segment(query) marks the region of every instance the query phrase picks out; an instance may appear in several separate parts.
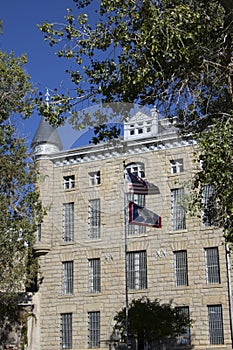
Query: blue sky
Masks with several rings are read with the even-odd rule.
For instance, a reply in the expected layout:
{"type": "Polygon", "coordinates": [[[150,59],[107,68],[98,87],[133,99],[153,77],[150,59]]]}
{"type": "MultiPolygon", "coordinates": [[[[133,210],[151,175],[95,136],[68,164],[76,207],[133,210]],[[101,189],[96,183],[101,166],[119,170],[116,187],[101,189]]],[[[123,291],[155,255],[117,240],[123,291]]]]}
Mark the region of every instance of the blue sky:
{"type": "MultiPolygon", "coordinates": [[[[73,0],[41,0],[37,1],[29,0],[2,0],[0,3],[0,18],[3,23],[3,33],[0,37],[0,50],[8,52],[13,51],[17,57],[26,52],[28,58],[28,62],[25,68],[30,75],[33,83],[37,85],[40,91],[45,93],[47,88],[50,89],[61,86],[64,88],[69,85],[69,79],[65,72],[68,67],[68,62],[55,56],[55,50],[50,47],[48,43],[44,42],[42,34],[37,27],[37,24],[41,24],[45,21],[52,22],[62,22],[66,13],[66,9],[74,6],[73,0]]],[[[30,141],[39,122],[39,117],[35,115],[30,120],[21,125],[21,131],[30,141]]],[[[78,134],[73,131],[71,127],[65,127],[61,132],[61,134],[65,148],[69,147],[76,138],[78,134]]]]}

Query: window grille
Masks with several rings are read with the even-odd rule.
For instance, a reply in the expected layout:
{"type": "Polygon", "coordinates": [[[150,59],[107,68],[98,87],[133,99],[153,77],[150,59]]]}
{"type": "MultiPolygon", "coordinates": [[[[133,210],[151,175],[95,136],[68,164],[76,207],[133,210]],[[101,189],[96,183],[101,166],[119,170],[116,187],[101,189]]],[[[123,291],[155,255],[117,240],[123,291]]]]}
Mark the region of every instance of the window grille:
{"type": "MultiPolygon", "coordinates": [[[[188,325],[185,329],[184,333],[177,337],[177,344],[182,345],[190,345],[190,328],[188,325]]],[[[180,307],[176,307],[176,310],[183,315],[189,318],[189,307],[187,306],[182,306],[180,307]]]]}
{"type": "Polygon", "coordinates": [[[61,315],[61,349],[72,349],[72,313],[64,313],[62,314],[61,315]]]}
{"type": "Polygon", "coordinates": [[[36,237],[36,242],[41,242],[41,223],[39,223],[38,225],[37,223],[36,237]]]}
{"type": "Polygon", "coordinates": [[[209,336],[210,344],[216,344],[214,345],[220,344],[224,344],[224,337],[223,326],[222,309],[222,305],[209,305],[208,308],[209,331],[209,336]]]}
{"type": "Polygon", "coordinates": [[[183,159],[177,159],[175,160],[171,160],[170,163],[171,173],[173,174],[180,173],[184,171],[183,164],[183,159]]]}
{"type": "Polygon", "coordinates": [[[100,346],[100,312],[98,311],[96,312],[89,312],[88,315],[88,348],[99,348],[100,346]]]}
{"type": "Polygon", "coordinates": [[[94,258],[96,259],[92,259],[88,260],[88,288],[90,293],[96,293],[100,292],[100,259],[98,258],[94,258]]]}
{"type": "Polygon", "coordinates": [[[174,259],[175,285],[178,286],[187,286],[188,284],[188,276],[187,257],[187,252],[186,250],[183,250],[179,251],[175,251],[174,254],[174,259]]]}
{"type": "Polygon", "coordinates": [[[65,295],[72,294],[73,292],[73,261],[67,261],[62,263],[62,294],[65,295]]]}
{"type": "Polygon", "coordinates": [[[179,189],[174,189],[171,191],[172,199],[172,218],[173,230],[181,230],[186,228],[185,215],[185,210],[183,206],[184,194],[184,189],[182,188],[177,188],[179,189]]]}
{"type": "Polygon", "coordinates": [[[64,203],[63,206],[63,240],[64,242],[68,242],[73,241],[74,237],[74,203],[72,202],[70,203],[64,203]]]}
{"type": "Polygon", "coordinates": [[[207,227],[209,226],[213,226],[215,223],[215,218],[216,212],[215,214],[216,209],[215,207],[215,203],[212,202],[213,196],[215,192],[214,187],[211,185],[205,185],[203,189],[202,199],[203,207],[203,217],[202,215],[204,225],[207,227]]]}
{"type": "Polygon", "coordinates": [[[138,251],[136,252],[131,252],[127,253],[128,284],[128,288],[131,289],[135,289],[137,290],[142,289],[146,289],[147,287],[147,258],[146,251],[138,251]]]}
{"type": "Polygon", "coordinates": [[[89,175],[89,183],[91,186],[98,185],[101,183],[100,171],[95,171],[97,172],[90,172],[89,175]]]}
{"type": "Polygon", "coordinates": [[[219,257],[218,248],[216,247],[212,247],[214,248],[206,248],[205,251],[206,271],[206,275],[207,283],[209,284],[220,283],[220,274],[219,257]]]}
{"type": "MultiPolygon", "coordinates": [[[[146,233],[146,227],[144,226],[129,224],[131,225],[127,225],[127,235],[131,235],[144,234],[146,233]]],[[[127,195],[128,201],[131,201],[143,207],[145,206],[145,195],[143,194],[132,194],[128,193],[127,195]]],[[[127,212],[126,216],[127,218],[129,217],[128,212],[128,207],[126,208],[127,212]]]]}
{"type": "Polygon", "coordinates": [[[100,199],[96,199],[92,200],[89,200],[89,238],[92,239],[100,238],[100,199]]]}
{"type": "Polygon", "coordinates": [[[75,188],[75,176],[73,175],[69,175],[71,176],[64,176],[63,178],[64,190],[67,190],[75,188]]]}

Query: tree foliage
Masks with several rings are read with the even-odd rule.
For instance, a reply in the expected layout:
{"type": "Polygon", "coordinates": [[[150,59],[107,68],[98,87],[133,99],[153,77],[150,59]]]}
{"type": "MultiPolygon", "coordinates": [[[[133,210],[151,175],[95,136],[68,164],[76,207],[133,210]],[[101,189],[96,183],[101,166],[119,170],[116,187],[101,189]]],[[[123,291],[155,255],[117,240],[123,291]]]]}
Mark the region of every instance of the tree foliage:
{"type": "Polygon", "coordinates": [[[213,187],[212,194],[208,200],[208,206],[205,208],[207,221],[213,225],[223,228],[225,237],[229,242],[233,242],[233,193],[231,184],[233,180],[233,154],[232,150],[233,144],[233,123],[231,118],[221,118],[223,119],[216,120],[214,125],[210,126],[208,131],[203,134],[199,139],[199,151],[196,155],[197,163],[197,171],[192,186],[192,196],[189,205],[192,212],[193,208],[195,213],[203,211],[203,194],[205,190],[205,186],[209,185],[213,187]]]}
{"type": "MultiPolygon", "coordinates": [[[[64,23],[45,23],[39,26],[50,46],[57,45],[57,56],[70,60],[72,68],[68,72],[75,87],[74,94],[63,96],[56,94],[48,117],[57,121],[69,111],[72,123],[81,128],[91,121],[84,115],[78,115],[76,106],[86,98],[93,102],[108,103],[114,102],[135,103],[156,107],[162,115],[177,116],[177,125],[183,134],[190,134],[200,142],[200,161],[205,159],[202,171],[198,171],[195,181],[196,199],[199,198],[198,206],[200,207],[201,191],[206,182],[215,186],[215,202],[218,209],[216,222],[218,226],[223,227],[228,240],[233,240],[232,214],[233,210],[232,173],[232,157],[228,154],[232,146],[232,128],[227,128],[223,125],[232,125],[233,83],[232,79],[233,69],[232,43],[233,27],[233,6],[230,0],[197,1],[193,0],[143,0],[139,1],[125,0],[101,0],[97,2],[92,0],[74,0],[76,8],[67,12],[64,23]],[[227,169],[227,176],[220,176],[227,169]],[[224,197],[222,190],[224,185],[224,197]]],[[[41,111],[47,107],[42,105],[41,111]]]]}
{"type": "Polygon", "coordinates": [[[22,56],[18,58],[14,57],[13,53],[9,54],[0,51],[0,160],[0,269],[0,320],[1,334],[5,336],[7,332],[2,327],[10,327],[9,320],[12,320],[12,316],[17,322],[18,312],[14,311],[17,307],[17,296],[19,292],[25,292],[28,285],[34,280],[37,269],[37,263],[33,255],[33,250],[34,234],[36,227],[36,223],[42,216],[42,210],[38,193],[35,188],[36,175],[36,171],[27,149],[24,138],[20,137],[17,131],[15,122],[16,120],[15,115],[20,115],[24,118],[29,116],[32,106],[32,88],[29,76],[25,74],[23,67],[26,62],[26,56],[22,56]]]}
{"type": "MultiPolygon", "coordinates": [[[[211,106],[217,112],[216,99],[228,100],[231,93],[231,52],[230,48],[232,31],[231,22],[226,20],[227,15],[220,1],[171,1],[167,0],[159,1],[152,0],[134,1],[115,1],[103,0],[96,3],[89,1],[75,0],[77,14],[69,8],[64,24],[45,23],[40,26],[41,31],[45,33],[45,39],[49,41],[50,45],[59,44],[57,55],[74,61],[74,68],[68,72],[76,87],[77,99],[91,97],[94,102],[112,102],[116,101],[133,102],[150,105],[156,104],[163,112],[177,114],[181,110],[186,112],[184,116],[187,126],[192,120],[196,111],[204,117],[211,106]],[[97,21],[92,19],[94,11],[97,21]],[[86,7],[86,13],[81,11],[86,7]]],[[[229,112],[229,105],[226,103],[224,110],[229,112]]]]}
{"type": "MultiPolygon", "coordinates": [[[[181,312],[179,308],[172,308],[171,303],[165,304],[160,304],[159,300],[155,299],[154,302],[147,298],[140,298],[142,299],[133,300],[129,306],[128,313],[128,337],[131,342],[137,341],[139,348],[144,348],[142,344],[151,344],[157,342],[164,342],[169,338],[174,340],[178,336],[184,334],[191,323],[189,316],[181,312]]],[[[115,331],[119,332],[122,340],[125,340],[126,324],[126,311],[125,307],[116,314],[114,319],[116,322],[114,328],[115,331]]]]}

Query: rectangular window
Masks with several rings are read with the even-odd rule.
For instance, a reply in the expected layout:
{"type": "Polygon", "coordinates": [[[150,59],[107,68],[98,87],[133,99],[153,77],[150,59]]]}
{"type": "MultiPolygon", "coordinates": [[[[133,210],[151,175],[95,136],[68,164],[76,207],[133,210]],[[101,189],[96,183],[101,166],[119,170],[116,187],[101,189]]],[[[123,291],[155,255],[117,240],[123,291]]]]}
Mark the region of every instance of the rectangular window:
{"type": "Polygon", "coordinates": [[[170,163],[171,173],[174,174],[180,173],[184,171],[183,164],[183,159],[177,159],[175,160],[171,160],[170,163]]]}
{"type": "MultiPolygon", "coordinates": [[[[177,344],[180,345],[190,345],[190,328],[191,327],[187,326],[184,332],[184,333],[177,337],[177,344]]],[[[187,306],[183,306],[181,307],[176,307],[176,310],[183,315],[189,319],[189,307],[187,306]]]]}
{"type": "MultiPolygon", "coordinates": [[[[131,225],[127,225],[127,233],[128,235],[132,235],[145,234],[146,232],[146,227],[144,226],[129,224],[131,225]]],[[[145,206],[145,195],[143,194],[132,194],[128,193],[127,196],[129,201],[131,201],[143,207],[145,206]]]]}
{"type": "Polygon", "coordinates": [[[89,238],[92,239],[100,238],[100,199],[92,199],[94,200],[89,200],[89,238]]]}
{"type": "Polygon", "coordinates": [[[101,183],[100,171],[95,171],[97,172],[90,172],[89,175],[89,183],[91,186],[98,185],[101,183]]]}
{"type": "Polygon", "coordinates": [[[184,195],[184,189],[182,188],[177,188],[179,189],[174,189],[171,191],[172,199],[172,220],[173,230],[181,230],[186,228],[185,215],[185,210],[183,205],[184,195]]]}
{"type": "Polygon", "coordinates": [[[94,258],[96,259],[89,259],[88,262],[88,289],[90,293],[96,293],[100,292],[100,259],[98,258],[94,258]]]}
{"type": "Polygon", "coordinates": [[[146,251],[139,251],[135,252],[131,252],[127,253],[127,257],[128,283],[128,288],[131,289],[135,289],[137,290],[142,289],[146,289],[147,287],[147,258],[146,251]]]}
{"type": "Polygon", "coordinates": [[[73,261],[67,261],[62,263],[62,294],[64,295],[68,295],[73,293],[73,261]]]}
{"type": "Polygon", "coordinates": [[[223,326],[222,309],[222,305],[209,305],[208,308],[209,331],[209,336],[210,344],[216,344],[214,345],[220,344],[224,344],[224,337],[223,326]]]}
{"type": "Polygon", "coordinates": [[[206,279],[208,284],[211,284],[220,283],[220,275],[219,256],[218,249],[217,247],[214,247],[210,248],[206,248],[205,251],[206,272],[206,279]]]}
{"type": "Polygon", "coordinates": [[[72,313],[64,313],[62,314],[61,315],[61,349],[72,349],[72,313]]]}
{"type": "Polygon", "coordinates": [[[100,312],[98,311],[96,312],[89,312],[88,315],[88,348],[99,348],[100,346],[100,312]]]}
{"type": "Polygon", "coordinates": [[[134,135],[135,131],[133,128],[131,131],[130,129],[130,135],[134,135]]]}
{"type": "Polygon", "coordinates": [[[203,222],[206,227],[211,226],[213,226],[215,223],[215,219],[216,215],[215,210],[216,212],[216,206],[214,202],[212,201],[214,193],[215,193],[214,187],[211,185],[205,185],[203,189],[202,197],[203,209],[203,217],[202,215],[203,222]]]}
{"type": "Polygon", "coordinates": [[[70,203],[64,203],[63,206],[63,241],[65,242],[69,242],[74,240],[74,203],[72,202],[70,203]]]}
{"type": "Polygon", "coordinates": [[[63,178],[64,190],[69,190],[75,188],[75,176],[73,175],[69,175],[71,176],[64,176],[63,178]]]}
{"type": "Polygon", "coordinates": [[[36,237],[36,242],[41,242],[41,223],[39,223],[38,225],[37,223],[36,237]]]}
{"type": "Polygon", "coordinates": [[[179,251],[175,251],[174,254],[174,263],[175,281],[175,285],[178,286],[187,286],[188,284],[188,275],[187,256],[187,251],[185,250],[181,250],[179,251]]]}

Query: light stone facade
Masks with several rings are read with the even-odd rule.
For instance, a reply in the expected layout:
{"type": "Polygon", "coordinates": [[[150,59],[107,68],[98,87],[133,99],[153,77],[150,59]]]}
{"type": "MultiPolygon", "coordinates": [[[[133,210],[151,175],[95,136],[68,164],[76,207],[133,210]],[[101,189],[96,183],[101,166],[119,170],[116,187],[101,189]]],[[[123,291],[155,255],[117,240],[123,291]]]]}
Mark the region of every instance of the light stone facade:
{"type": "Polygon", "coordinates": [[[114,145],[102,143],[96,146],[92,145],[66,151],[59,151],[51,153],[37,149],[36,158],[40,175],[40,194],[47,212],[41,227],[41,237],[35,245],[35,251],[39,258],[40,268],[40,281],[38,293],[34,296],[34,309],[37,319],[31,322],[29,326],[30,340],[28,348],[32,350],[57,350],[61,348],[61,313],[72,313],[72,350],[83,350],[88,348],[88,312],[100,311],[100,349],[110,349],[109,340],[111,336],[114,316],[125,304],[125,230],[124,219],[125,213],[124,166],[133,162],[144,164],[146,179],[158,187],[159,193],[146,196],[146,207],[162,217],[162,228],[147,227],[145,233],[127,236],[127,251],[147,251],[147,289],[128,291],[129,301],[145,296],[151,299],[157,298],[166,303],[172,300],[173,306],[188,306],[191,318],[194,322],[190,331],[192,348],[196,350],[232,350],[231,325],[229,295],[231,291],[226,260],[226,247],[222,232],[212,227],[205,227],[200,219],[186,214],[186,230],[172,230],[171,189],[183,187],[188,194],[187,184],[192,177],[195,170],[192,161],[192,155],[196,145],[178,137],[174,129],[168,126],[161,129],[157,128],[154,135],[137,135],[131,139],[128,132],[127,140],[122,139],[114,145]],[[211,345],[209,340],[208,305],[222,305],[224,338],[224,344],[211,345]],[[205,248],[217,247],[219,252],[219,260],[221,283],[209,285],[206,280],[205,248]],[[101,223],[100,228],[100,239],[88,239],[88,200],[100,198],[101,223]],[[188,286],[175,286],[174,269],[174,251],[187,251],[188,263],[188,286]],[[99,258],[101,263],[101,292],[93,294],[88,292],[88,259],[99,258]],[[63,203],[74,202],[74,241],[64,243],[62,239],[63,226],[63,203]],[[72,295],[62,295],[62,265],[63,261],[74,261],[74,287],[72,295]],[[172,174],[170,160],[183,159],[184,172],[172,174]],[[89,185],[89,173],[100,171],[101,183],[96,185],[89,185]],[[73,189],[64,190],[63,178],[75,175],[75,185],[73,189]]]}

